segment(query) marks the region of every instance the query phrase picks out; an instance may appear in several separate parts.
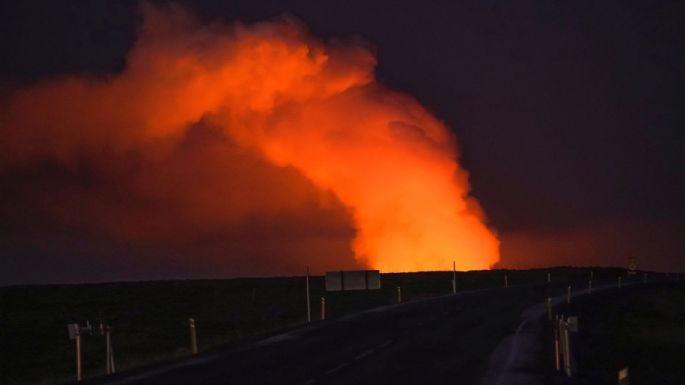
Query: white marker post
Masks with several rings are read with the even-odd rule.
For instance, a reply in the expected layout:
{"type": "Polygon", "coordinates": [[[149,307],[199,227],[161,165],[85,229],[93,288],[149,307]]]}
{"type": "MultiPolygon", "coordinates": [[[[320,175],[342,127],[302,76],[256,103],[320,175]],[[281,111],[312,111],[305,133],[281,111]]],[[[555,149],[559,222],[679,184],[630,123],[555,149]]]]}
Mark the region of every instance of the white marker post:
{"type": "Polygon", "coordinates": [[[562,348],[560,339],[561,327],[561,321],[563,317],[557,315],[554,321],[554,364],[557,372],[561,370],[561,354],[562,348]]]}
{"type": "Polygon", "coordinates": [[[504,278],[505,288],[508,288],[508,275],[505,274],[504,278]]]}
{"type": "Polygon", "coordinates": [[[549,272],[547,272],[547,283],[551,283],[551,273],[549,272]]]}
{"type": "Polygon", "coordinates": [[[554,327],[554,332],[555,354],[555,369],[560,372],[560,357],[559,336],[559,328],[560,320],[558,314],[555,318],[554,327]]]}
{"type": "Polygon", "coordinates": [[[192,318],[189,319],[190,336],[191,350],[192,354],[197,354],[198,352],[197,338],[196,333],[196,329],[195,320],[192,318]]]}
{"type": "Polygon", "coordinates": [[[106,375],[110,375],[116,373],[113,354],[113,350],[111,340],[111,329],[110,325],[103,325],[104,332],[106,345],[106,375]]]}
{"type": "Polygon", "coordinates": [[[548,297],[546,303],[547,307],[548,319],[550,322],[552,319],[552,301],[550,297],[548,297]]]}
{"type": "Polygon", "coordinates": [[[400,304],[402,302],[401,287],[399,286],[398,285],[396,289],[397,291],[397,303],[400,304]]]}
{"type": "Polygon", "coordinates": [[[110,362],[111,372],[112,374],[116,373],[115,362],[113,353],[113,349],[111,343],[110,344],[110,362]]]}
{"type": "Polygon", "coordinates": [[[567,289],[567,304],[570,304],[571,302],[571,286],[568,286],[567,289]]]}
{"type": "Polygon", "coordinates": [[[563,320],[562,325],[563,332],[562,337],[564,341],[563,346],[564,344],[564,367],[567,377],[571,377],[572,375],[571,357],[570,350],[571,352],[570,345],[570,339],[568,327],[568,322],[564,321],[563,320]]]}
{"type": "Polygon", "coordinates": [[[593,273],[595,272],[591,271],[590,274],[590,280],[592,281],[594,277],[593,278],[594,274],[593,273]]]}
{"type": "Polygon", "coordinates": [[[307,322],[311,324],[311,312],[310,297],[310,293],[309,272],[309,266],[307,266],[306,269],[306,297],[307,317],[307,322]]]}
{"type": "Polygon", "coordinates": [[[565,369],[566,341],[564,337],[564,331],[565,323],[564,316],[560,316],[558,323],[558,334],[560,350],[560,357],[562,358],[562,362],[560,364],[561,368],[559,369],[563,370],[565,369]]]}
{"type": "Polygon", "coordinates": [[[112,374],[112,366],[111,343],[111,330],[109,325],[108,325],[104,327],[105,331],[106,353],[106,375],[108,375],[112,374]]]}
{"type": "Polygon", "coordinates": [[[326,319],[326,304],[325,297],[321,297],[321,312],[320,317],[322,321],[326,319]]]}
{"type": "Polygon", "coordinates": [[[76,378],[77,382],[82,381],[82,369],[81,346],[81,336],[80,327],[77,323],[75,326],[76,355],[76,378]]]}
{"type": "Polygon", "coordinates": [[[629,367],[624,367],[624,368],[618,371],[618,385],[628,385],[629,383],[629,367]]]}
{"type": "Polygon", "coordinates": [[[453,263],[453,271],[452,288],[453,294],[456,294],[456,265],[454,260],[453,263]]]}

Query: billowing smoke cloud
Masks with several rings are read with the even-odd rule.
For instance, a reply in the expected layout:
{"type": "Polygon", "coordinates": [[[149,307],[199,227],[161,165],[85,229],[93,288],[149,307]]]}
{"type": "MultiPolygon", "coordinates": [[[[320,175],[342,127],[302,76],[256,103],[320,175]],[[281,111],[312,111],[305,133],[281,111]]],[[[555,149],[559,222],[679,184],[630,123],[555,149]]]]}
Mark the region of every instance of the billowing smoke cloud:
{"type": "MultiPolygon", "coordinates": [[[[52,216],[67,224],[89,227],[134,246],[160,248],[171,253],[183,245],[214,245],[213,238],[231,238],[243,255],[282,253],[297,267],[309,262],[319,269],[365,265],[387,271],[447,269],[455,259],[459,269],[485,269],[498,261],[498,240],[485,224],[479,204],[469,195],[468,174],[458,166],[455,139],[448,129],[410,96],[388,90],[374,80],[375,56],[360,42],[323,42],[309,35],[300,23],[288,19],[248,25],[200,24],[185,10],[175,6],[161,8],[142,6],[144,19],[138,40],[128,56],[125,72],[105,78],[82,76],[54,80],[15,92],[3,108],[1,119],[0,167],[5,175],[43,167],[63,169],[62,179],[76,178],[78,187],[45,181],[21,188],[37,195],[52,216]],[[285,234],[278,247],[259,249],[278,234],[285,234]]],[[[224,258],[227,271],[241,257],[214,250],[217,259],[224,258]]],[[[276,271],[265,265],[263,271],[276,271]]]]}

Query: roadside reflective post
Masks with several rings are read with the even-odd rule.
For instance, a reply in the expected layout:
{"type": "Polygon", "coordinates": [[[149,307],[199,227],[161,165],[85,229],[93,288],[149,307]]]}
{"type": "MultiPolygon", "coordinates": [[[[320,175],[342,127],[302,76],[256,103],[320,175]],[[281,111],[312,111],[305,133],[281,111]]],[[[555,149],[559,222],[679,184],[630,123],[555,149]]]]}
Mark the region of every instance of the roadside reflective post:
{"type": "Polygon", "coordinates": [[[572,375],[571,357],[570,352],[570,339],[568,325],[568,321],[562,321],[562,326],[563,332],[562,337],[564,341],[564,367],[567,377],[571,377],[572,375]]]}
{"type": "Polygon", "coordinates": [[[505,288],[508,288],[508,275],[505,274],[504,278],[505,288]]]}
{"type": "Polygon", "coordinates": [[[396,291],[397,289],[397,302],[398,304],[402,302],[401,286],[397,286],[396,291]]]}
{"type": "Polygon", "coordinates": [[[568,286],[567,289],[567,304],[570,304],[571,300],[571,286],[568,286]]]}
{"type": "Polygon", "coordinates": [[[191,350],[192,354],[196,354],[198,353],[198,349],[196,331],[196,327],[195,320],[192,318],[189,319],[190,336],[191,350]]]}
{"type": "Polygon", "coordinates": [[[321,297],[321,312],[320,316],[321,320],[325,320],[326,318],[326,302],[325,297],[321,297]]]}
{"type": "Polygon", "coordinates": [[[552,308],[551,299],[552,298],[548,297],[546,303],[547,310],[548,316],[548,320],[552,321],[552,308]]]}
{"type": "Polygon", "coordinates": [[[75,327],[76,355],[77,372],[76,379],[78,382],[82,381],[82,368],[81,345],[81,336],[80,327],[77,323],[75,327]]]}
{"type": "Polygon", "coordinates": [[[558,315],[555,317],[554,326],[554,333],[555,355],[555,369],[560,372],[560,356],[559,335],[559,331],[560,319],[558,315]]]}
{"type": "Polygon", "coordinates": [[[105,328],[106,355],[106,375],[109,375],[113,373],[113,362],[111,344],[111,329],[108,324],[105,328]]]}
{"type": "Polygon", "coordinates": [[[570,332],[578,332],[578,321],[577,317],[567,317],[565,320],[563,316],[557,320],[559,333],[558,336],[560,344],[560,354],[563,358],[563,365],[564,371],[567,377],[572,377],[573,371],[573,367],[570,344],[570,332]]]}
{"type": "Polygon", "coordinates": [[[629,367],[625,366],[627,367],[625,367],[618,371],[618,385],[628,385],[629,383],[629,367]]]}

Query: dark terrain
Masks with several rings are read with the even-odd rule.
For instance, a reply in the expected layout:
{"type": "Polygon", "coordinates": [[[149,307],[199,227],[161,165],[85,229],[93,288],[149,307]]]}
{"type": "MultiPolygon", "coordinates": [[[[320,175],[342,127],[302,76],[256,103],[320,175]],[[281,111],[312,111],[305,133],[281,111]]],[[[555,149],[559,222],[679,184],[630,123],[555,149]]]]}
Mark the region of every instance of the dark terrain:
{"type": "MultiPolygon", "coordinates": [[[[685,359],[685,286],[683,280],[673,281],[671,276],[671,281],[656,284],[627,286],[619,290],[603,291],[580,297],[569,305],[564,304],[556,310],[564,314],[579,316],[579,332],[571,337],[576,360],[576,372],[573,379],[566,379],[562,376],[553,376],[558,384],[616,384],[618,371],[628,365],[631,384],[654,384],[675,385],[685,383],[685,367],[683,363],[685,359]]],[[[547,357],[553,357],[550,350],[547,357]]]]}
{"type": "MultiPolygon", "coordinates": [[[[558,268],[547,270],[505,271],[499,270],[457,273],[457,291],[483,290],[450,296],[452,272],[383,274],[381,291],[324,293],[322,277],[312,277],[312,319],[319,318],[319,297],[326,296],[328,320],[303,327],[306,321],[304,277],[125,283],[78,285],[21,286],[0,288],[0,354],[0,384],[53,384],[71,381],[74,377],[74,342],[68,339],[66,326],[68,322],[91,320],[96,329],[100,320],[112,326],[114,351],[118,373],[113,379],[122,380],[128,376],[149,373],[149,369],[120,373],[129,369],[162,362],[176,362],[176,370],[165,364],[157,364],[154,380],[147,377],[125,383],[261,383],[296,384],[311,381],[336,383],[413,383],[427,378],[432,383],[445,383],[458,377],[465,383],[477,383],[491,352],[501,339],[516,330],[521,310],[548,297],[563,294],[568,283],[577,288],[585,288],[590,269],[558,268]],[[193,361],[184,360],[189,354],[188,317],[197,319],[201,354],[193,361]],[[404,305],[347,317],[351,313],[396,303],[396,286],[401,286],[404,305]],[[502,289],[505,273],[509,278],[510,289],[502,289]],[[552,273],[552,284],[546,284],[548,270],[552,273]],[[288,331],[287,337],[267,338],[288,331]]],[[[93,380],[104,373],[104,340],[96,330],[93,336],[84,338],[84,378],[93,380]]],[[[614,281],[624,270],[593,268],[594,279],[597,283],[614,281]]]]}

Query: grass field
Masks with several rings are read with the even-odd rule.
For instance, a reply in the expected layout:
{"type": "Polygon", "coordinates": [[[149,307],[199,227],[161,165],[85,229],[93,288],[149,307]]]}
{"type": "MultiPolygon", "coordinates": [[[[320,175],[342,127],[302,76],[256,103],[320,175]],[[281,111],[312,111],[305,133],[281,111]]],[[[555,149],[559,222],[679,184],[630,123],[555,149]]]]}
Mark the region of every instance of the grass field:
{"type": "Polygon", "coordinates": [[[577,362],[577,375],[571,380],[556,377],[556,384],[617,384],[617,373],[619,369],[629,365],[631,384],[685,384],[685,282],[679,281],[644,286],[640,284],[620,289],[594,293],[590,296],[581,296],[570,305],[562,305],[557,310],[566,315],[577,315],[579,320],[579,332],[572,336],[573,355],[577,362]]]}
{"type": "MultiPolygon", "coordinates": [[[[237,279],[139,282],[71,285],[21,286],[0,287],[0,384],[57,384],[73,381],[75,372],[74,341],[69,341],[66,325],[71,322],[83,323],[89,319],[95,329],[92,336],[83,337],[84,378],[92,378],[104,373],[104,339],[96,329],[100,321],[111,325],[117,371],[185,357],[189,354],[189,338],[188,317],[197,319],[198,338],[201,352],[217,345],[304,324],[306,319],[305,277],[283,278],[241,278],[237,279]]],[[[326,296],[327,319],[373,307],[396,303],[396,286],[401,286],[403,300],[409,301],[451,293],[452,272],[427,272],[423,273],[382,274],[382,290],[324,293],[324,277],[311,277],[312,319],[319,320],[319,297],[326,296]]],[[[567,281],[585,285],[591,269],[557,268],[544,270],[456,272],[457,291],[503,286],[506,273],[511,286],[545,282],[549,270],[554,281],[567,281]]],[[[596,281],[613,280],[623,270],[592,268],[596,281]]]]}

